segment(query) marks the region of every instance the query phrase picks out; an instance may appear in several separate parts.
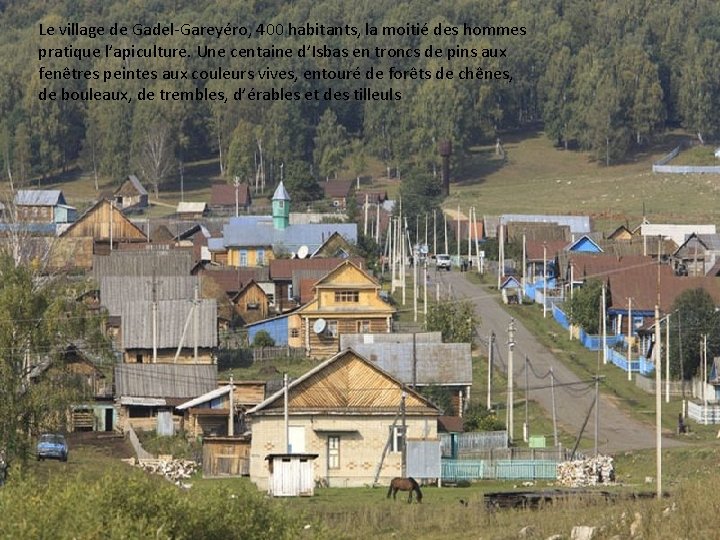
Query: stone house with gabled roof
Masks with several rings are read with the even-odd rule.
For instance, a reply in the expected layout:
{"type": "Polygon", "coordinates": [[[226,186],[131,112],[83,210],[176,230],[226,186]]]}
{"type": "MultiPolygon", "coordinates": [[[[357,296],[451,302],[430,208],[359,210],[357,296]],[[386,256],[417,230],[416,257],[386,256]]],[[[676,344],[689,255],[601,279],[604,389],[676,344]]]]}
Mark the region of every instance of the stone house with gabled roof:
{"type": "Polygon", "coordinates": [[[319,455],[313,464],[314,479],[332,487],[357,487],[373,484],[377,472],[379,484],[387,484],[392,477],[401,476],[401,453],[403,440],[437,440],[437,418],[441,412],[430,401],[351,349],[346,349],[318,365],[288,385],[288,427],[286,432],[284,417],[284,388],[247,412],[252,432],[250,478],[261,490],[267,489],[270,473],[265,456],[281,453],[311,453],[319,455]],[[405,434],[403,434],[399,412],[405,394],[405,434]]]}

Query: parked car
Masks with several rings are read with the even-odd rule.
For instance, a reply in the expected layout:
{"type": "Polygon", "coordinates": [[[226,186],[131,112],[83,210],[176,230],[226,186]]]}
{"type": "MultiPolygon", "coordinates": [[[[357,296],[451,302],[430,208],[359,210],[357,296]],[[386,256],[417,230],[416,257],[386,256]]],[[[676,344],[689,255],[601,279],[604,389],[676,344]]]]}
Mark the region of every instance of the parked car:
{"type": "Polygon", "coordinates": [[[446,254],[436,254],[436,269],[445,269],[449,272],[451,269],[451,260],[450,255],[446,254]]]}
{"type": "Polygon", "coordinates": [[[64,462],[68,460],[69,449],[64,436],[60,434],[52,434],[48,433],[41,436],[37,444],[36,451],[37,459],[38,461],[46,459],[58,459],[64,462]]]}

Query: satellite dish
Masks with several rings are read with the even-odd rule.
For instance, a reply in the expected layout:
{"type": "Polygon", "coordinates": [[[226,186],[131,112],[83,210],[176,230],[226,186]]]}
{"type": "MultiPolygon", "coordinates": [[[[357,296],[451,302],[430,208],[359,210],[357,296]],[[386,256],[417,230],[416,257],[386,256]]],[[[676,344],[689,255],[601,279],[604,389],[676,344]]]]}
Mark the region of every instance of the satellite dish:
{"type": "Polygon", "coordinates": [[[297,257],[300,259],[304,259],[308,256],[309,252],[309,247],[305,245],[301,245],[303,246],[300,246],[297,252],[297,257]]]}
{"type": "Polygon", "coordinates": [[[325,331],[327,325],[326,321],[322,318],[316,320],[313,326],[313,329],[316,334],[320,334],[325,331]]]}

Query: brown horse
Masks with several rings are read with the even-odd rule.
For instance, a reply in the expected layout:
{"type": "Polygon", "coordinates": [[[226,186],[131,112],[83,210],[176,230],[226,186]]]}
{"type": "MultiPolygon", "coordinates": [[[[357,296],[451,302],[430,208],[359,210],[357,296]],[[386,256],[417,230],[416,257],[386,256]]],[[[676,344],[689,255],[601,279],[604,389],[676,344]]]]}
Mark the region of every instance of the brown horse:
{"type": "Polygon", "coordinates": [[[412,502],[413,491],[416,493],[416,502],[421,503],[423,496],[418,483],[413,477],[406,478],[396,477],[391,480],[390,486],[387,495],[388,499],[392,494],[394,501],[398,491],[408,491],[408,503],[412,502]]]}

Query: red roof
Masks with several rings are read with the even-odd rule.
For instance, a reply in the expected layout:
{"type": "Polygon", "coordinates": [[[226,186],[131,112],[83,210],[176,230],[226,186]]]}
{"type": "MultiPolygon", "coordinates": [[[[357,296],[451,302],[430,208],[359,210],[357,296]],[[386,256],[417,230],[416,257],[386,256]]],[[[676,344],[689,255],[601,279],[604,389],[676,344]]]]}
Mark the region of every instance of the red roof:
{"type": "Polygon", "coordinates": [[[209,270],[204,269],[199,272],[201,279],[211,279],[216,282],[219,287],[228,294],[232,294],[241,290],[243,286],[253,280],[257,282],[266,280],[268,274],[266,268],[234,268],[232,269],[209,270]]]}
{"type": "Polygon", "coordinates": [[[634,255],[622,257],[611,255],[580,253],[574,253],[569,255],[569,262],[574,268],[574,279],[578,280],[596,278],[600,279],[607,278],[616,273],[637,268],[656,271],[657,264],[657,260],[651,257],[634,255]]]}
{"type": "MultiPolygon", "coordinates": [[[[628,268],[609,274],[609,286],[611,303],[610,307],[617,310],[628,309],[628,298],[632,298],[632,309],[652,311],[658,302],[658,265],[628,268]]],[[[685,291],[700,288],[706,290],[712,297],[716,304],[720,305],[720,287],[717,282],[716,278],[698,277],[683,277],[675,276],[671,268],[666,265],[660,265],[659,269],[660,273],[659,289],[660,293],[660,310],[665,313],[670,311],[677,297],[685,291]]]]}
{"type": "Polygon", "coordinates": [[[352,180],[332,180],[334,181],[321,182],[324,192],[325,198],[346,198],[348,195],[352,184],[352,180]]]}
{"type": "Polygon", "coordinates": [[[526,240],[526,254],[527,260],[532,261],[539,260],[541,262],[546,254],[547,260],[551,260],[555,258],[557,254],[563,251],[568,244],[565,240],[555,240],[546,242],[534,240],[526,240]],[[544,254],[544,246],[547,248],[544,254]]]}
{"type": "MultiPolygon", "coordinates": [[[[457,239],[458,235],[458,224],[460,233],[459,238],[467,243],[468,233],[468,228],[470,225],[469,219],[461,219],[458,223],[458,219],[448,219],[448,226],[452,229],[457,239]]],[[[483,232],[483,222],[480,218],[476,224],[471,224],[471,238],[473,242],[477,236],[477,241],[482,241],[484,235],[483,232]]],[[[424,231],[422,224],[420,229],[424,231]]]]}
{"type": "MultiPolygon", "coordinates": [[[[235,186],[231,184],[218,184],[220,183],[211,185],[211,195],[210,206],[229,206],[234,207],[235,203],[235,186]]],[[[249,186],[247,183],[243,183],[238,186],[238,200],[239,206],[245,207],[251,205],[251,196],[249,186]]]]}
{"type": "Polygon", "coordinates": [[[365,268],[365,263],[364,259],[358,257],[354,257],[349,259],[337,258],[320,258],[298,259],[275,259],[270,261],[270,279],[273,281],[288,281],[292,279],[293,270],[325,270],[329,272],[334,269],[347,260],[349,260],[361,268],[365,268]]]}

